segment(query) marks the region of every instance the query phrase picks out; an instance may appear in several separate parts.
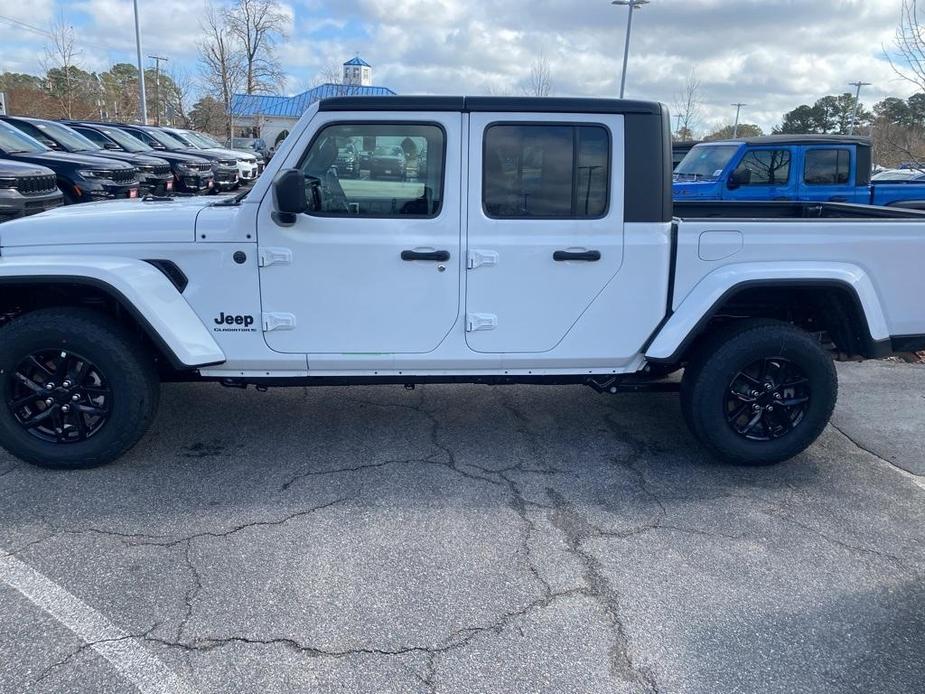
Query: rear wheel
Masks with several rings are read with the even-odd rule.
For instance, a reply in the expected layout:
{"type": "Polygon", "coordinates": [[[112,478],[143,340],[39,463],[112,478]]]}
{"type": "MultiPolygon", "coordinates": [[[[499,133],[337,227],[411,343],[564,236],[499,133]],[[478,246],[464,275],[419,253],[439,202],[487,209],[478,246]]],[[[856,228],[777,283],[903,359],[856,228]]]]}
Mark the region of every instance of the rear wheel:
{"type": "Polygon", "coordinates": [[[774,321],[746,321],[719,333],[704,343],[691,358],[682,381],[682,410],[692,432],[713,453],[723,460],[738,464],[763,465],[781,462],[801,453],[818,438],[830,419],[837,397],[837,375],[831,357],[812,336],[788,324],[774,321]]]}
{"type": "Polygon", "coordinates": [[[137,442],[145,432],[155,414],[159,395],[159,383],[152,356],[143,344],[105,316],[85,309],[43,309],[15,319],[0,331],[0,444],[19,459],[43,467],[72,469],[95,467],[115,460],[137,442]]]}

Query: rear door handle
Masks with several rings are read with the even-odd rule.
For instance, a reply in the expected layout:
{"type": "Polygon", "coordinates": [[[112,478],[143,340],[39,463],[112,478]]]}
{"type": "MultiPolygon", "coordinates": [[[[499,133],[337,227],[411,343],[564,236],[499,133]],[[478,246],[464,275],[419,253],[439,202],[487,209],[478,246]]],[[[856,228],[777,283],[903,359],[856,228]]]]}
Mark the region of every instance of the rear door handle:
{"type": "Polygon", "coordinates": [[[559,250],[554,252],[553,257],[554,261],[578,261],[595,262],[601,259],[601,252],[596,250],[578,251],[571,251],[559,250]]]}
{"type": "Polygon", "coordinates": [[[444,262],[450,259],[450,252],[445,250],[431,251],[423,251],[405,250],[401,252],[401,259],[404,261],[431,261],[444,262]]]}

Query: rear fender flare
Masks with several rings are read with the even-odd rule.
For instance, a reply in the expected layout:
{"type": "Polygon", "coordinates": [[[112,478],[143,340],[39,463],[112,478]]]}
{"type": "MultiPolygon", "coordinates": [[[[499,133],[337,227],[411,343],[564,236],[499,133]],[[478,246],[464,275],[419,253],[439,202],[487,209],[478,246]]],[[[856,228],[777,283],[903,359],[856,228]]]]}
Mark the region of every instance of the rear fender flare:
{"type": "Polygon", "coordinates": [[[719,308],[736,293],[759,286],[777,287],[782,286],[833,286],[849,291],[856,301],[862,316],[866,321],[870,342],[875,345],[890,340],[890,335],[884,311],[873,283],[864,270],[854,264],[842,263],[790,262],[786,263],[756,263],[734,264],[717,269],[700,280],[680,303],[655,336],[645,353],[646,358],[655,362],[677,362],[685,350],[700,333],[719,308]]]}

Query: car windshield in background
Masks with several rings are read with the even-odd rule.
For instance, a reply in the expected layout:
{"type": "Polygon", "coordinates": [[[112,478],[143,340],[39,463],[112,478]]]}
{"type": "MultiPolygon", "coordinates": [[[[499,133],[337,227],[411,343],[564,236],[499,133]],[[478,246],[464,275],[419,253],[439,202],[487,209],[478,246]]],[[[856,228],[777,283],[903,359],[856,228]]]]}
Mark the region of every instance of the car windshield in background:
{"type": "Polygon", "coordinates": [[[23,133],[17,129],[5,123],[0,122],[0,149],[7,153],[30,153],[47,151],[47,148],[37,140],[23,133]]]}
{"type": "Polygon", "coordinates": [[[152,148],[137,138],[126,132],[116,128],[99,128],[99,131],[111,139],[128,152],[146,152],[153,151],[152,148]]]}
{"type": "Polygon", "coordinates": [[[193,137],[191,133],[183,132],[170,132],[169,136],[179,141],[185,146],[197,148],[201,146],[197,139],[193,137]]]}
{"type": "Polygon", "coordinates": [[[162,131],[154,129],[144,129],[145,133],[168,149],[188,148],[188,145],[182,141],[162,131]]]}
{"type": "Polygon", "coordinates": [[[102,148],[76,131],[66,126],[56,123],[30,122],[37,128],[47,134],[47,136],[57,142],[68,151],[98,151],[102,148]]]}
{"type": "Polygon", "coordinates": [[[243,138],[234,138],[231,145],[235,148],[247,148],[251,149],[255,148],[255,141],[251,139],[243,138]]]}
{"type": "Polygon", "coordinates": [[[207,134],[194,131],[188,133],[190,137],[201,143],[208,148],[215,148],[224,149],[223,145],[207,134]]]}
{"type": "Polygon", "coordinates": [[[174,136],[181,137],[194,146],[202,148],[221,148],[221,145],[210,143],[206,138],[195,132],[191,131],[187,131],[174,136]]]}
{"type": "Polygon", "coordinates": [[[871,182],[904,182],[917,181],[915,182],[925,181],[925,172],[914,170],[902,169],[904,170],[891,170],[880,172],[871,177],[871,182]]]}
{"type": "Polygon", "coordinates": [[[720,176],[734,154],[739,149],[739,145],[699,145],[691,149],[678,166],[674,173],[676,181],[691,180],[715,180],[720,176]]]}

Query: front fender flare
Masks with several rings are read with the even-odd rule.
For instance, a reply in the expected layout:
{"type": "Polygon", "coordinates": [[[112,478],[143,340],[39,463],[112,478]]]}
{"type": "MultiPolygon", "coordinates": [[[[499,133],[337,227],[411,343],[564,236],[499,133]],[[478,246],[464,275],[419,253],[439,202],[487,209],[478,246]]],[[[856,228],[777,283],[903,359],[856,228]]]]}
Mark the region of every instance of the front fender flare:
{"type": "Polygon", "coordinates": [[[702,278],[681,302],[655,336],[645,353],[647,359],[658,362],[675,362],[723,303],[736,292],[757,286],[835,286],[851,291],[863,314],[871,340],[876,343],[889,340],[890,336],[885,315],[876,290],[867,273],[857,265],[846,263],[823,263],[808,261],[804,262],[731,264],[718,269],[702,278]]]}
{"type": "Polygon", "coordinates": [[[174,365],[180,368],[193,368],[225,362],[225,355],[188,303],[163,273],[147,262],[131,258],[65,255],[31,255],[0,258],[0,284],[36,284],[65,283],[92,286],[110,295],[125,309],[131,313],[152,340],[163,349],[174,365]]]}

